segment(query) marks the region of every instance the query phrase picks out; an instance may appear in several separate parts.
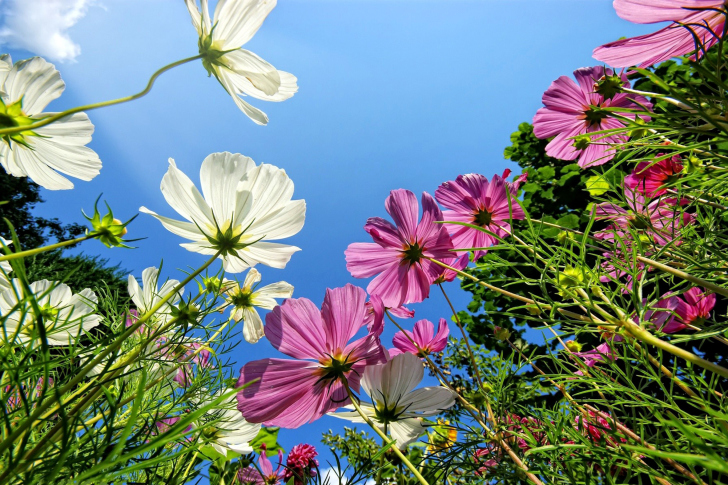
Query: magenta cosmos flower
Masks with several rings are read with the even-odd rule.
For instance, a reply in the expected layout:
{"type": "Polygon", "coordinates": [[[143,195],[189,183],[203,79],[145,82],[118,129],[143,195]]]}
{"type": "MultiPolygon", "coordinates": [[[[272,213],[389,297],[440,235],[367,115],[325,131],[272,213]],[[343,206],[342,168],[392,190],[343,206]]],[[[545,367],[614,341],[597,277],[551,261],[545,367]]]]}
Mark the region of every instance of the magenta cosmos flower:
{"type": "Polygon", "coordinates": [[[427,258],[445,261],[453,259],[452,243],[445,228],[435,221],[443,221],[443,215],[432,196],[426,193],[422,194],[422,217],[418,224],[418,215],[419,209],[416,197],[412,192],[404,189],[391,191],[385,202],[385,207],[397,226],[384,219],[375,217],[369,219],[364,227],[375,243],[351,243],[345,252],[348,270],[355,278],[366,278],[377,275],[368,285],[367,290],[370,294],[379,296],[386,307],[395,308],[405,304],[421,302],[428,297],[431,284],[443,273],[443,268],[427,258]]]}
{"type": "Polygon", "coordinates": [[[294,478],[294,485],[303,485],[305,483],[313,482],[309,479],[316,476],[319,463],[315,458],[318,454],[314,446],[307,444],[300,444],[293,447],[290,451],[287,458],[286,467],[284,474],[284,482],[289,483],[290,479],[294,478]]]}
{"type": "Polygon", "coordinates": [[[353,390],[358,392],[360,378],[366,366],[386,361],[385,351],[381,346],[378,335],[371,333],[353,342],[349,342],[366,323],[366,294],[364,290],[349,284],[342,288],[327,289],[321,311],[308,298],[288,299],[266,315],[265,335],[275,348],[296,360],[270,358],[249,362],[242,368],[238,386],[260,379],[237,394],[238,408],[248,422],[291,428],[299,427],[343,406],[350,401],[341,379],[346,378],[353,390]]]}
{"type": "Polygon", "coordinates": [[[283,472],[281,469],[283,454],[281,450],[278,451],[278,466],[274,471],[272,464],[266,455],[266,445],[262,443],[261,448],[262,448],[257,467],[252,465],[246,468],[239,470],[238,475],[238,483],[245,485],[276,485],[280,483],[283,478],[283,472]]]}
{"type": "Polygon", "coordinates": [[[435,333],[434,324],[428,320],[424,319],[417,321],[414,325],[413,332],[406,330],[396,333],[392,339],[394,348],[389,350],[390,357],[403,353],[411,353],[419,357],[423,357],[434,352],[440,352],[446,348],[449,332],[449,328],[445,319],[441,318],[439,321],[437,333],[435,333]],[[410,339],[414,340],[417,346],[413,345],[410,339]]]}
{"type": "Polygon", "coordinates": [[[706,294],[706,291],[697,287],[693,287],[682,295],[677,298],[677,304],[675,311],[680,323],[685,326],[690,325],[700,325],[708,318],[716,303],[716,294],[706,294]]]}
{"type": "Polygon", "coordinates": [[[614,67],[626,67],[631,66],[646,67],[675,57],[684,55],[697,50],[698,57],[721,39],[725,25],[724,0],[614,0],[614,6],[618,15],[624,19],[635,23],[644,24],[673,21],[674,23],[653,33],[616,41],[596,48],[593,53],[593,57],[614,67]]]}
{"type": "MultiPolygon", "coordinates": [[[[534,135],[542,139],[556,137],[546,146],[546,151],[549,156],[563,160],[572,160],[579,159],[578,164],[582,168],[600,165],[612,159],[615,154],[615,148],[611,145],[624,143],[628,139],[625,133],[591,135],[587,134],[601,131],[623,128],[626,124],[608,114],[600,108],[618,108],[641,109],[640,104],[650,110],[651,104],[643,97],[619,92],[609,99],[595,91],[595,83],[606,75],[611,76],[615,73],[611,70],[598,66],[588,68],[581,68],[573,72],[577,82],[566,76],[562,76],[552,83],[541,99],[545,107],[538,110],[533,120],[534,135]]],[[[626,74],[622,73],[620,77],[624,86],[630,86],[626,74]]],[[[620,116],[634,118],[634,114],[625,113],[620,116]]]]}
{"type": "Polygon", "coordinates": [[[657,244],[663,246],[669,243],[679,244],[680,230],[694,221],[694,215],[676,210],[685,201],[680,201],[674,198],[659,198],[651,200],[640,193],[626,186],[624,192],[627,209],[610,202],[598,204],[595,213],[597,219],[613,221],[612,225],[604,231],[595,233],[596,237],[606,240],[613,239],[618,236],[624,239],[630,239],[630,228],[649,238],[657,244]]]}
{"type": "MultiPolygon", "coordinates": [[[[482,175],[476,174],[459,175],[454,181],[443,182],[435,192],[435,197],[440,204],[448,209],[443,214],[446,221],[466,223],[480,227],[502,238],[510,233],[510,220],[524,219],[524,212],[516,200],[517,189],[526,178],[527,174],[522,175],[512,184],[505,181],[511,171],[506,169],[502,177],[495,174],[490,181],[482,175]]],[[[445,224],[449,232],[454,246],[459,249],[484,248],[495,244],[499,241],[493,235],[471,227],[455,224],[445,224]]],[[[475,261],[486,253],[485,249],[473,252],[475,261]]]]}
{"type": "Polygon", "coordinates": [[[644,161],[639,163],[635,168],[632,173],[624,178],[624,185],[649,197],[657,197],[666,193],[666,185],[676,181],[683,169],[680,155],[664,158],[665,154],[658,154],[657,158],[663,158],[658,161],[644,161]]]}

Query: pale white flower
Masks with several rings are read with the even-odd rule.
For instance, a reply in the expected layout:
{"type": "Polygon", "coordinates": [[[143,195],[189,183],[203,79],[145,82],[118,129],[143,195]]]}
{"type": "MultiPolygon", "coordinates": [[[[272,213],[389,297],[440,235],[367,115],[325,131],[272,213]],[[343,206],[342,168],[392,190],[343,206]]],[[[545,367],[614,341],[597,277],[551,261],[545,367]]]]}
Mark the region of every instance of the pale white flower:
{"type": "MultiPolygon", "coordinates": [[[[131,274],[128,277],[128,291],[133,302],[140,316],[149,311],[178,286],[180,282],[174,279],[167,279],[159,289],[159,270],[155,267],[148,267],[142,273],[142,287],[131,274]]],[[[185,289],[182,288],[174,295],[155,313],[154,318],[161,322],[165,322],[169,318],[172,309],[179,301],[185,289]]]]}
{"type": "MultiPolygon", "coordinates": [[[[10,174],[17,177],[30,177],[33,181],[47,189],[56,190],[73,188],[73,183],[61,174],[88,181],[98,175],[102,165],[98,155],[86,145],[90,142],[94,127],[85,113],[74,113],[42,127],[13,134],[0,135],[0,164],[10,174]]],[[[55,113],[43,113],[44,108],[53,100],[59,97],[66,87],[54,66],[41,58],[37,57],[17,62],[13,65],[10,56],[4,54],[0,59],[0,129],[28,125],[55,113]]]]}
{"type": "Polygon", "coordinates": [[[102,318],[96,314],[97,296],[89,289],[85,289],[75,295],[68,286],[62,283],[45,280],[36,281],[30,285],[31,295],[26,295],[20,280],[12,279],[11,287],[0,294],[0,313],[4,318],[1,339],[6,342],[12,341],[26,343],[39,339],[40,335],[36,326],[36,319],[41,316],[45,329],[48,345],[69,345],[82,335],[100,324],[102,318]],[[35,298],[39,311],[39,315],[29,301],[30,297],[35,298]]]}
{"type": "MultiPolygon", "coordinates": [[[[207,418],[215,419],[209,423],[193,423],[194,428],[202,428],[202,434],[214,449],[225,456],[228,450],[243,454],[251,453],[253,450],[249,443],[258,435],[261,428],[261,423],[250,423],[245,420],[242,414],[237,408],[237,401],[234,396],[231,401],[222,403],[219,408],[207,414],[207,418]]],[[[220,393],[216,393],[210,398],[214,400],[220,397],[220,393]]]]}
{"type": "MultiPolygon", "coordinates": [[[[9,261],[2,261],[0,264],[0,293],[10,288],[10,280],[9,276],[12,270],[11,265],[9,261]]],[[[4,247],[9,246],[12,242],[4,239],[0,235],[0,249],[4,247]]],[[[0,255],[4,255],[4,250],[0,250],[0,254],[0,255]]]]}
{"type": "MultiPolygon", "coordinates": [[[[427,387],[415,390],[416,386],[420,383],[424,375],[423,364],[417,356],[409,353],[395,355],[388,363],[367,366],[361,381],[361,386],[372,399],[372,404],[361,403],[361,408],[368,417],[382,428],[388,430],[399,447],[403,447],[417,439],[426,430],[421,418],[436,415],[452,406],[455,401],[455,395],[445,387],[427,387]]],[[[365,422],[356,410],[336,413],[328,413],[332,416],[359,423],[365,422]]],[[[350,404],[346,409],[355,409],[350,404]]]]}
{"type": "Polygon", "coordinates": [[[226,279],[223,284],[224,291],[226,295],[227,302],[232,306],[231,319],[237,322],[244,320],[243,335],[247,342],[256,344],[264,335],[264,325],[255,307],[271,310],[277,306],[276,298],[291,298],[295,287],[284,281],[280,281],[257,289],[257,283],[261,281],[261,275],[255,268],[251,268],[248,272],[242,286],[238,286],[237,282],[226,279]]]}
{"type": "Polygon", "coordinates": [[[252,159],[239,154],[224,152],[211,154],[203,161],[200,171],[202,195],[188,177],[176,167],[174,160],[170,159],[170,166],[161,183],[161,190],[168,203],[189,222],[178,221],[159,215],[143,206],[140,211],[154,216],[171,232],[192,241],[180,245],[191,251],[212,256],[220,250],[224,268],[227,272],[238,273],[259,263],[277,268],[284,268],[298,247],[270,242],[290,237],[299,232],[305,222],[305,200],[291,200],[295,186],[283,169],[267,164],[255,165],[252,159]]]}
{"type": "Polygon", "coordinates": [[[196,0],[185,0],[195,28],[199,36],[199,51],[203,59],[203,65],[208,72],[216,77],[241,110],[257,124],[265,125],[268,121],[266,114],[251,105],[240,97],[246,95],[262,100],[279,102],[290,98],[298,91],[297,78],[288,72],[280,71],[253,53],[239,47],[251,39],[276,4],[276,0],[218,0],[212,20],[210,20],[208,0],[201,0],[199,9],[196,0]]]}

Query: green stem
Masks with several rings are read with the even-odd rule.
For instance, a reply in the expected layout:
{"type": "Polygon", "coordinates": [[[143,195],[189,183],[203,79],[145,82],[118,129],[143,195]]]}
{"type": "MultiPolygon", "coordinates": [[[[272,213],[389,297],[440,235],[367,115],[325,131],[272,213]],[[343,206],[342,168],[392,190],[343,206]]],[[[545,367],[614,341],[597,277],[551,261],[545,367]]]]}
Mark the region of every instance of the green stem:
{"type": "Polygon", "coordinates": [[[40,120],[30,125],[0,129],[0,135],[8,135],[36,129],[47,125],[67,116],[83,111],[87,111],[99,108],[111,106],[135,100],[144,96],[150,92],[156,79],[165,72],[171,69],[192,61],[203,58],[200,54],[180,60],[164,66],[153,73],[146,86],[143,90],[136,94],[112,100],[95,103],[74,108],[61,112],[40,120]]]}
{"type": "MultiPolygon", "coordinates": [[[[217,259],[221,252],[217,252],[197,270],[191,274],[149,310],[107,347],[101,351],[98,355],[78,371],[73,379],[60,389],[57,395],[63,395],[67,393],[81,382],[89,372],[128,338],[176,294],[217,259]]],[[[42,414],[56,402],[52,399],[39,403],[34,412],[25,420],[4,440],[0,444],[0,454],[4,453],[26,429],[31,428],[42,414]]],[[[88,388],[102,376],[97,376],[83,388],[88,388]]],[[[6,470],[5,475],[10,471],[6,470]]],[[[3,478],[0,477],[0,484],[3,478]]],[[[58,402],[59,405],[64,405],[58,402]]]]}
{"type": "Polygon", "coordinates": [[[427,481],[420,473],[417,469],[406,457],[399,449],[398,446],[392,444],[392,440],[376,426],[373,422],[363,411],[359,405],[348,384],[348,381],[344,378],[343,383],[346,389],[348,396],[355,408],[362,418],[382,439],[387,445],[393,445],[391,447],[404,464],[413,474],[422,485],[430,485],[427,481]]]}
{"type": "Polygon", "coordinates": [[[27,257],[61,248],[79,243],[89,239],[94,239],[97,235],[96,233],[90,233],[86,235],[75,239],[60,242],[50,245],[24,251],[16,252],[2,256],[0,256],[0,262],[27,257]]]}
{"type": "Polygon", "coordinates": [[[728,297],[728,290],[703,279],[690,275],[684,272],[658,262],[641,256],[637,256],[637,260],[662,271],[699,285],[716,293],[728,297]]]}

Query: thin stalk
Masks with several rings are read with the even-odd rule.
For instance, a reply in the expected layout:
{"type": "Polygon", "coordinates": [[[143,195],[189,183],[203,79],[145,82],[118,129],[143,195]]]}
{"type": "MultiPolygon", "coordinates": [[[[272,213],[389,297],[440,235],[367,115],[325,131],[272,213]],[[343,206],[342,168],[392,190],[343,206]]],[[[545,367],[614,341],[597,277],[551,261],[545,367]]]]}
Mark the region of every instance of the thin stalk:
{"type": "Polygon", "coordinates": [[[0,135],[8,135],[36,129],[47,125],[67,116],[83,111],[89,111],[94,109],[116,105],[135,100],[144,96],[150,92],[156,79],[165,72],[173,68],[195,60],[201,59],[202,55],[198,55],[180,60],[164,66],[153,73],[144,89],[136,94],[116,99],[86,105],[70,109],[42,119],[30,125],[0,129],[0,135]]]}
{"type": "MultiPolygon", "coordinates": [[[[119,346],[150,318],[171,298],[216,260],[221,252],[217,252],[198,269],[191,274],[140,318],[107,347],[100,352],[97,356],[80,369],[79,369],[74,378],[59,390],[58,395],[64,395],[80,383],[90,371],[119,346]]],[[[33,427],[39,418],[55,403],[62,404],[49,399],[38,404],[36,410],[25,420],[4,440],[0,444],[0,454],[4,453],[26,429],[33,427]]],[[[87,389],[98,380],[100,375],[82,387],[87,389]]]]}
{"type": "Polygon", "coordinates": [[[637,260],[662,271],[685,280],[701,286],[721,295],[728,297],[728,290],[708,281],[696,277],[671,267],[650,259],[640,256],[636,256],[637,260]]]}
{"type": "MultiPolygon", "coordinates": [[[[466,410],[488,435],[498,442],[499,446],[503,448],[517,467],[521,469],[532,482],[536,485],[543,485],[543,482],[530,472],[528,468],[503,439],[492,429],[487,426],[483,420],[480,410],[476,408],[457,391],[452,386],[439,368],[419,346],[390,315],[389,312],[386,312],[390,320],[409,340],[424,358],[428,365],[438,376],[441,383],[453,393],[466,410]]],[[[486,420],[490,421],[494,429],[498,426],[486,395],[484,396],[488,412],[486,420]]]]}
{"type": "Polygon", "coordinates": [[[476,360],[475,355],[470,345],[468,337],[456,311],[451,301],[446,293],[442,283],[438,283],[439,286],[453,314],[456,323],[461,332],[469,354],[473,371],[481,391],[483,390],[483,384],[479,369],[476,360]]]}
{"type": "Polygon", "coordinates": [[[0,262],[23,258],[30,256],[76,244],[86,240],[95,238],[98,234],[94,232],[81,237],[74,239],[60,242],[46,246],[29,250],[11,253],[6,255],[0,256],[0,262]]]}
{"type": "Polygon", "coordinates": [[[417,469],[398,448],[386,434],[382,432],[364,412],[359,405],[348,384],[347,378],[343,378],[343,383],[351,402],[364,421],[378,434],[387,445],[393,445],[390,447],[400,459],[404,465],[408,468],[422,485],[430,485],[427,481],[420,473],[417,469]]]}

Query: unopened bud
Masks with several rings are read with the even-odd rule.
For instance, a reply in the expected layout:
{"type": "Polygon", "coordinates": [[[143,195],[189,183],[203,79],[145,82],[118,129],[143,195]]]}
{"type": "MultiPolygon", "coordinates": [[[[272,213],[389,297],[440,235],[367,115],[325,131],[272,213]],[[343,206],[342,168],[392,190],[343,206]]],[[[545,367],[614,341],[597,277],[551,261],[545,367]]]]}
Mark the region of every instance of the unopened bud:
{"type": "Polygon", "coordinates": [[[566,348],[572,352],[579,352],[581,351],[583,346],[578,342],[574,340],[570,340],[565,342],[565,344],[566,348]]]}
{"type": "Polygon", "coordinates": [[[510,330],[498,326],[494,326],[494,335],[497,340],[502,341],[508,340],[510,338],[511,334],[510,330]]]}
{"type": "Polygon", "coordinates": [[[557,236],[557,241],[561,244],[563,245],[566,241],[571,241],[575,239],[574,235],[575,234],[569,231],[560,231],[558,235],[557,236]]]}
{"type": "Polygon", "coordinates": [[[612,99],[617,94],[621,92],[624,84],[624,82],[619,75],[613,74],[603,75],[599,80],[597,80],[594,86],[594,91],[602,96],[606,99],[612,99]]]}

